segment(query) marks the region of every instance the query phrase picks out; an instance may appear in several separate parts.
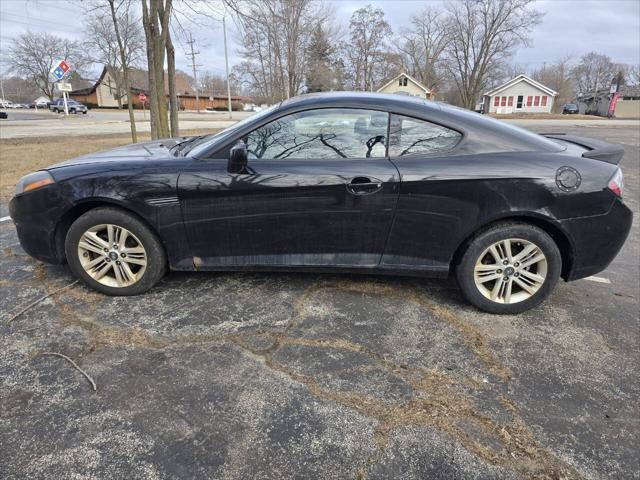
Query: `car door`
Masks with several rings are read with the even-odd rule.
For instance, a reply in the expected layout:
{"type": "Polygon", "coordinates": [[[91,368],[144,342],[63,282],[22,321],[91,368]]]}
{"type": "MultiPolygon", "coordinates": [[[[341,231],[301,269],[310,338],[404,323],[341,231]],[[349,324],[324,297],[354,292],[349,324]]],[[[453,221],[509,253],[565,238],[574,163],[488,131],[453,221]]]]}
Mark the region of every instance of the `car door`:
{"type": "Polygon", "coordinates": [[[376,267],[379,263],[391,225],[399,184],[399,173],[386,156],[388,113],[370,110],[341,108],[324,108],[292,113],[279,118],[238,139],[246,143],[248,154],[248,167],[243,174],[228,173],[226,153],[198,163],[181,174],[178,185],[184,222],[196,265],[203,267],[240,266],[345,266],[376,267]]]}
{"type": "Polygon", "coordinates": [[[401,177],[401,186],[395,213],[395,219],[380,267],[390,268],[426,270],[434,274],[448,272],[452,241],[464,227],[464,219],[473,218],[477,213],[477,200],[468,187],[470,175],[467,162],[464,156],[455,156],[453,151],[463,138],[463,134],[452,128],[419,119],[391,113],[388,151],[391,160],[399,170],[401,177]]]}

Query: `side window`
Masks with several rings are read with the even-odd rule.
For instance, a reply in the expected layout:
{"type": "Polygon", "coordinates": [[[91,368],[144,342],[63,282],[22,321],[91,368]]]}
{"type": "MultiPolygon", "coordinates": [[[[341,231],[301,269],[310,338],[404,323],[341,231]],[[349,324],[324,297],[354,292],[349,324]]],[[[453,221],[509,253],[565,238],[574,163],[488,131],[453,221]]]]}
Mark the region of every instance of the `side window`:
{"type": "Polygon", "coordinates": [[[328,159],[351,158],[376,158],[385,157],[388,113],[357,109],[317,109],[288,115],[255,130],[246,137],[249,159],[328,159]]]}
{"type": "Polygon", "coordinates": [[[425,121],[399,115],[391,114],[390,120],[389,147],[389,156],[396,157],[413,154],[429,154],[449,150],[459,143],[462,137],[462,134],[454,130],[435,124],[425,121]]]}

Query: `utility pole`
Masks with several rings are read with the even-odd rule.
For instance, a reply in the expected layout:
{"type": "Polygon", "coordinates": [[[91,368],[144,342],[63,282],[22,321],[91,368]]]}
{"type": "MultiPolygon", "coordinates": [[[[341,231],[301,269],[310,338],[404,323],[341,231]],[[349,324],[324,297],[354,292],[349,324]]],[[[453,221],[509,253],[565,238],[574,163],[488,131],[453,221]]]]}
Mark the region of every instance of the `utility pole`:
{"type": "Polygon", "coordinates": [[[191,57],[193,77],[194,77],[195,88],[196,100],[196,108],[198,113],[200,113],[199,94],[199,87],[197,77],[197,67],[200,65],[196,65],[195,60],[196,55],[201,53],[198,51],[194,51],[194,45],[195,41],[193,40],[191,32],[189,34],[189,41],[187,42],[190,46],[190,53],[186,54],[191,57]]]}
{"type": "Polygon", "coordinates": [[[228,111],[229,119],[232,119],[232,107],[231,103],[230,82],[229,70],[228,57],[227,42],[226,25],[225,16],[223,16],[222,21],[223,26],[224,42],[225,59],[226,73],[227,87],[228,107],[228,111]]]}

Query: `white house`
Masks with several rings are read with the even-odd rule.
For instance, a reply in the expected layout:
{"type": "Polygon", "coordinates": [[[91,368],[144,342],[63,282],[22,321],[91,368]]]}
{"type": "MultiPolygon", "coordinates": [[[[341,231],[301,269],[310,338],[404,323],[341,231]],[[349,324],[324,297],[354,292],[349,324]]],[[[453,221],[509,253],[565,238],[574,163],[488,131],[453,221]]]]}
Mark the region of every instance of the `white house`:
{"type": "Polygon", "coordinates": [[[522,74],[484,94],[482,112],[487,113],[507,114],[514,113],[549,113],[552,111],[554,100],[558,93],[523,74],[522,74]]]}
{"type": "Polygon", "coordinates": [[[409,95],[431,100],[434,96],[433,92],[405,72],[402,72],[376,91],[378,92],[385,93],[395,93],[409,95]]]}

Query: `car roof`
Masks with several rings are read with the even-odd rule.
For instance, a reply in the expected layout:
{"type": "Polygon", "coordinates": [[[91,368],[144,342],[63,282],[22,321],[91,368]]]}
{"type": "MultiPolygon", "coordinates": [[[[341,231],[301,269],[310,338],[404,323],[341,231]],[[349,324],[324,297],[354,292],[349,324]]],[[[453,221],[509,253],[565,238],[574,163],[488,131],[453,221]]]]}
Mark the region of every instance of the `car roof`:
{"type": "Polygon", "coordinates": [[[441,109],[440,104],[417,97],[407,95],[367,92],[343,91],[337,92],[323,92],[304,94],[282,101],[279,107],[284,109],[323,105],[326,106],[346,106],[361,105],[365,107],[389,109],[393,107],[416,108],[416,107],[437,110],[441,109]]]}
{"type": "Polygon", "coordinates": [[[557,143],[544,137],[484,115],[472,111],[447,104],[406,95],[366,92],[340,91],[305,94],[285,100],[278,105],[276,112],[283,114],[314,108],[356,108],[381,110],[424,119],[465,133],[467,137],[465,143],[469,149],[478,151],[495,149],[495,145],[501,145],[506,150],[536,150],[557,151],[563,149],[557,143]]]}

